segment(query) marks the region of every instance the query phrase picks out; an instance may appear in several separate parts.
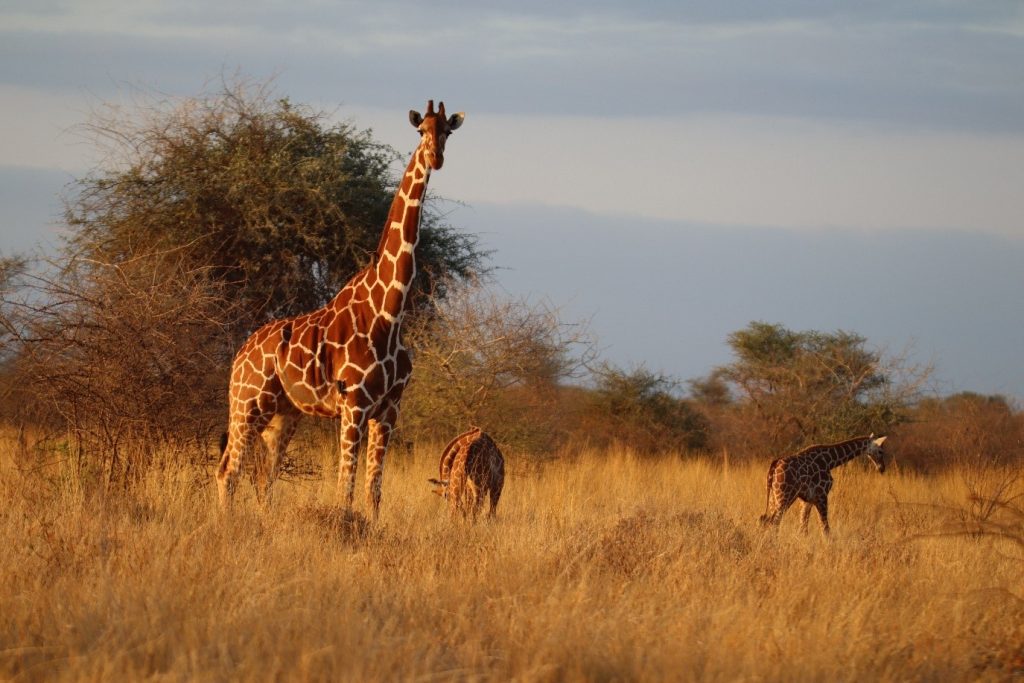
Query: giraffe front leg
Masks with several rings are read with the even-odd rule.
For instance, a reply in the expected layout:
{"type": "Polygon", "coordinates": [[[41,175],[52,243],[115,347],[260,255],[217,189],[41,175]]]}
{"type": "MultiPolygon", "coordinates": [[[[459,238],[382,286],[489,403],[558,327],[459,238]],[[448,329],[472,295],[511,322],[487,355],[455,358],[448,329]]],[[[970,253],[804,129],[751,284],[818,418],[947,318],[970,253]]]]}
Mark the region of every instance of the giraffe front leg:
{"type": "Polygon", "coordinates": [[[380,413],[377,418],[369,420],[367,457],[367,465],[365,477],[367,508],[372,511],[373,519],[377,519],[382,493],[382,477],[386,453],[398,415],[398,402],[394,399],[380,413]]]}
{"type": "Polygon", "coordinates": [[[365,477],[365,488],[367,508],[371,513],[375,521],[378,517],[380,503],[382,495],[382,476],[387,446],[390,440],[392,428],[388,423],[374,419],[369,421],[368,431],[367,462],[365,477]]]}
{"type": "Polygon", "coordinates": [[[348,510],[352,510],[353,506],[356,475],[358,460],[358,450],[364,434],[365,424],[365,414],[360,408],[351,409],[347,408],[342,419],[340,439],[340,454],[338,488],[339,496],[348,510]]]}
{"type": "Polygon", "coordinates": [[[822,524],[823,533],[827,538],[830,533],[830,529],[828,521],[827,502],[827,497],[823,496],[814,502],[816,507],[822,524]]]}

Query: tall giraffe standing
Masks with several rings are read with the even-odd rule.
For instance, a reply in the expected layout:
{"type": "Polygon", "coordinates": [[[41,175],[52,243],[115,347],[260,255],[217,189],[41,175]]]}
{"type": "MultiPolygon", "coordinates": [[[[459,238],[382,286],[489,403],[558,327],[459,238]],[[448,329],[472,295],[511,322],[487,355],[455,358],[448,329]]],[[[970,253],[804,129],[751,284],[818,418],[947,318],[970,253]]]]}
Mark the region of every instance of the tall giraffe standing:
{"type": "Polygon", "coordinates": [[[375,518],[379,512],[382,473],[386,449],[398,416],[401,396],[411,374],[412,364],[399,334],[416,270],[415,251],[419,238],[421,206],[431,171],[442,168],[446,139],[464,120],[463,112],[446,117],[443,101],[435,113],[432,99],[424,115],[411,110],[408,117],[422,138],[412,157],[395,196],[372,264],[354,276],[325,307],[304,315],[270,322],[252,334],[235,356],[230,380],[228,431],[216,477],[222,507],[228,507],[246,458],[252,457],[261,434],[270,458],[260,483],[267,500],[282,457],[302,414],[341,418],[338,487],[348,509],[353,505],[359,444],[367,435],[366,495],[368,508],[375,518]]]}
{"type": "Polygon", "coordinates": [[[876,437],[872,435],[832,444],[810,446],[793,455],[777,459],[771,463],[767,477],[767,495],[766,512],[759,520],[766,525],[778,525],[787,509],[799,498],[803,503],[800,525],[802,530],[806,531],[811,507],[815,507],[819,513],[824,534],[828,535],[830,531],[827,514],[827,498],[833,483],[831,470],[861,455],[867,455],[881,474],[885,469],[885,460],[882,446],[887,437],[876,437]]]}

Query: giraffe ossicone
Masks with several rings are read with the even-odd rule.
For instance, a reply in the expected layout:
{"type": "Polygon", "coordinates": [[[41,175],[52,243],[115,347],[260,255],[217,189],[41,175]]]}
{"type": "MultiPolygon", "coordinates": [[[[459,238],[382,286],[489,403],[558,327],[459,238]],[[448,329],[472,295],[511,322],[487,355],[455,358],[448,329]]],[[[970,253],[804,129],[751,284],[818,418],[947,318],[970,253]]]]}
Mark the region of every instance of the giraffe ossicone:
{"type": "Polygon", "coordinates": [[[229,505],[245,460],[256,457],[261,436],[267,449],[268,465],[259,469],[261,480],[256,485],[267,501],[283,455],[302,414],[340,419],[338,488],[346,507],[352,508],[359,444],[367,439],[366,493],[368,507],[376,518],[381,501],[381,480],[387,447],[398,417],[401,398],[412,371],[411,359],[401,340],[401,327],[415,274],[421,210],[431,171],[442,168],[447,137],[463,123],[464,113],[446,116],[443,101],[435,112],[431,99],[424,115],[410,110],[409,120],[422,136],[397,189],[371,264],[354,276],[327,305],[310,313],[268,323],[249,336],[233,360],[229,391],[229,426],[216,476],[222,508],[229,505]]]}

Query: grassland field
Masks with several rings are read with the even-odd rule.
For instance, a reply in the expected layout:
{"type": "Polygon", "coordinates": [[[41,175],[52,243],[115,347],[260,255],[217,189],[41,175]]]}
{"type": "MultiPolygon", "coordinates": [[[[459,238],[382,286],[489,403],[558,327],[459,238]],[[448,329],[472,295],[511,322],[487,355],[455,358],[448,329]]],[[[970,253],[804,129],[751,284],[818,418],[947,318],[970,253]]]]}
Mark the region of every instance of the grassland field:
{"type": "Polygon", "coordinates": [[[776,532],[763,532],[756,522],[765,505],[765,464],[726,465],[708,458],[640,458],[623,451],[590,451],[529,468],[524,454],[508,453],[508,478],[496,521],[454,522],[425,481],[434,475],[440,444],[423,445],[386,463],[380,520],[364,528],[338,508],[330,449],[325,447],[324,477],[279,480],[270,507],[259,505],[246,478],[229,516],[218,513],[211,468],[181,466],[152,471],[130,492],[101,494],[60,461],[29,466],[0,443],[0,680],[331,681],[933,681],[1024,679],[1024,575],[1020,539],[955,533],[969,492],[1005,484],[1007,472],[951,472],[927,477],[891,471],[881,475],[854,462],[837,471],[831,502],[832,538],[825,540],[813,515],[809,534],[800,534],[794,508],[776,532]]]}

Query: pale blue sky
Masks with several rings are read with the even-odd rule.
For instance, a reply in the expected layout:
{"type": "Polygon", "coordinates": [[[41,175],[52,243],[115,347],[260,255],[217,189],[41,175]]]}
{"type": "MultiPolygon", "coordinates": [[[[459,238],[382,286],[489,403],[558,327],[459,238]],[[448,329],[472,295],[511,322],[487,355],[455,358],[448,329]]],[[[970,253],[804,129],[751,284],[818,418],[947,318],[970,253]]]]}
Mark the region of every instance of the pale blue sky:
{"type": "Polygon", "coordinates": [[[935,360],[939,389],[1024,394],[1024,106],[1024,3],[1013,2],[675,2],[224,2],[163,0],[58,2],[9,0],[0,9],[0,250],[8,251],[52,239],[60,210],[55,192],[99,158],[71,129],[102,101],[130,102],[135,88],[191,96],[234,69],[258,80],[274,74],[279,94],[329,109],[404,151],[416,144],[404,114],[432,97],[467,112],[467,123],[452,140],[445,169],[431,180],[434,191],[469,204],[452,217],[495,249],[500,284],[511,293],[544,297],[591,322],[610,360],[625,365],[641,363],[686,379],[729,360],[724,336],[756,318],[800,329],[852,329],[889,350],[913,346],[920,360],[935,360]]]}

